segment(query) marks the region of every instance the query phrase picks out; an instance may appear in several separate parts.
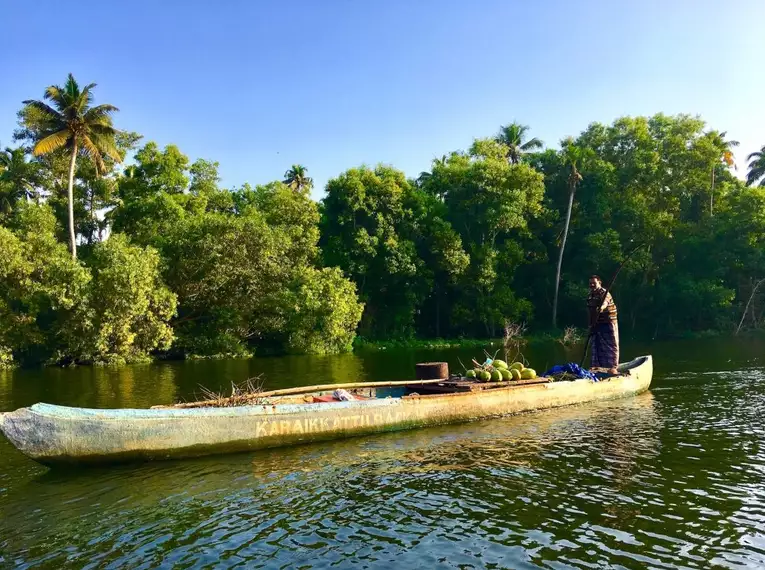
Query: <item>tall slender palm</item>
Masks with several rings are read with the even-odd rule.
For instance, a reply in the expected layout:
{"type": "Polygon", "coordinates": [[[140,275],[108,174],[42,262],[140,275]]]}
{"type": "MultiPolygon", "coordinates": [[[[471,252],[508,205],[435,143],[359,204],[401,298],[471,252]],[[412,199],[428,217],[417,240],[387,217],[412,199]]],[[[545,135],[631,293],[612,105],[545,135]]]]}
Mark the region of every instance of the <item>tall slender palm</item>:
{"type": "Polygon", "coordinates": [[[26,161],[26,151],[21,147],[14,149],[7,147],[0,154],[0,200],[0,209],[6,212],[10,212],[18,201],[24,199],[30,200],[38,195],[38,189],[42,181],[39,163],[26,161]]]}
{"type": "Polygon", "coordinates": [[[88,156],[93,160],[98,173],[105,173],[104,155],[119,163],[122,159],[115,144],[115,136],[117,132],[112,123],[111,114],[119,110],[112,105],[104,104],[92,107],[93,97],[92,91],[96,84],[92,83],[81,89],[71,73],[63,87],[52,85],[45,90],[44,99],[51,102],[52,106],[43,101],[35,100],[28,100],[23,103],[34,109],[39,122],[36,131],[33,152],[36,156],[52,153],[61,149],[66,149],[70,156],[68,187],[68,206],[70,247],[72,255],[76,260],[76,241],[74,221],[73,189],[76,160],[79,152],[88,156]]]}
{"type": "Polygon", "coordinates": [[[569,138],[564,141],[561,152],[564,162],[569,171],[567,182],[569,193],[568,205],[563,235],[558,258],[556,273],[552,317],[552,324],[555,329],[557,322],[557,312],[559,288],[563,257],[569,229],[574,197],[578,184],[582,180],[582,176],[579,170],[584,160],[584,153],[582,149],[574,144],[573,139],[569,138]]]}
{"type": "Polygon", "coordinates": [[[307,169],[304,165],[296,164],[284,173],[285,178],[284,183],[294,190],[297,191],[310,190],[313,184],[313,180],[307,176],[307,169]]]}
{"type": "Polygon", "coordinates": [[[746,159],[750,161],[748,167],[749,171],[747,177],[747,185],[755,185],[759,180],[759,186],[765,187],[765,146],[763,146],[760,151],[752,152],[746,159]]]}
{"type": "Polygon", "coordinates": [[[530,127],[514,122],[508,125],[500,127],[500,131],[495,138],[496,141],[503,144],[508,147],[507,159],[513,164],[518,164],[524,154],[536,149],[540,149],[543,145],[541,139],[535,138],[525,141],[529,128],[530,127]]]}
{"type": "Polygon", "coordinates": [[[716,177],[716,168],[722,164],[729,168],[736,168],[733,156],[733,148],[738,146],[739,142],[735,140],[729,140],[725,139],[727,132],[721,132],[713,131],[709,133],[713,143],[721,153],[716,162],[712,164],[711,171],[710,206],[710,216],[713,216],[714,198],[714,192],[716,177]]]}

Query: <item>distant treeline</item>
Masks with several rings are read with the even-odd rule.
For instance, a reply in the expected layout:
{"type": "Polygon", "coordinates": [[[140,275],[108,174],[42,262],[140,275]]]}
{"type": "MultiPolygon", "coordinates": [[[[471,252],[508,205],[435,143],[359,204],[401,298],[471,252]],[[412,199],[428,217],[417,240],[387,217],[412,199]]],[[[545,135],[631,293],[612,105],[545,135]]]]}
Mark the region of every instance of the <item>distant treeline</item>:
{"type": "Polygon", "coordinates": [[[294,165],[281,180],[255,187],[219,188],[218,162],[189,160],[176,146],[139,145],[140,135],[114,128],[112,105],[93,105],[93,85],[82,87],[70,76],[65,85],[48,87],[42,100],[23,101],[14,138],[18,146],[0,153],[0,364],[127,362],[163,355],[174,357],[234,355],[271,352],[336,352],[350,349],[357,334],[366,339],[498,337],[507,322],[525,322],[538,330],[584,324],[588,276],[598,272],[606,281],[637,244],[642,246],[624,265],[614,290],[623,334],[662,336],[710,330],[733,330],[745,314],[744,327],[761,327],[765,304],[755,288],[765,274],[765,150],[750,156],[748,185],[732,174],[734,142],[690,115],[621,118],[609,126],[596,123],[555,150],[528,136],[528,128],[514,123],[501,128],[496,136],[474,140],[469,149],[434,160],[431,169],[412,180],[391,166],[352,168],[329,181],[321,204],[310,199],[311,181],[304,166],[294,165]]]}

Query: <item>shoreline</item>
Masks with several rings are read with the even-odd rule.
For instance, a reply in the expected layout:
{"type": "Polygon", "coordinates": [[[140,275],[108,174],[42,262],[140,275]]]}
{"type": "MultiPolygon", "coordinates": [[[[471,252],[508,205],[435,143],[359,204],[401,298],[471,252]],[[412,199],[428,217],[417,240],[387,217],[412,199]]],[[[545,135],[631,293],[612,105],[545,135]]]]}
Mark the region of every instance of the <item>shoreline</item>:
{"type": "MultiPolygon", "coordinates": [[[[395,350],[435,350],[481,348],[502,348],[505,341],[501,338],[461,338],[451,339],[445,338],[378,340],[368,340],[358,336],[349,352],[317,354],[303,353],[283,353],[269,352],[265,353],[198,355],[173,355],[163,354],[134,361],[56,364],[58,363],[43,363],[28,365],[15,364],[9,365],[0,363],[0,373],[13,370],[28,370],[50,368],[70,368],[83,367],[116,369],[127,366],[148,365],[165,362],[205,361],[233,359],[240,360],[250,360],[258,358],[278,358],[288,356],[319,356],[395,350]]],[[[730,331],[703,331],[663,336],[654,338],[622,335],[621,340],[644,342],[696,340],[715,338],[737,338],[742,340],[759,339],[765,338],[765,330],[745,330],[737,335],[730,331]]],[[[576,329],[580,337],[564,341],[564,331],[545,331],[524,336],[510,341],[521,345],[555,343],[567,348],[582,346],[587,337],[585,329],[576,329]]]]}

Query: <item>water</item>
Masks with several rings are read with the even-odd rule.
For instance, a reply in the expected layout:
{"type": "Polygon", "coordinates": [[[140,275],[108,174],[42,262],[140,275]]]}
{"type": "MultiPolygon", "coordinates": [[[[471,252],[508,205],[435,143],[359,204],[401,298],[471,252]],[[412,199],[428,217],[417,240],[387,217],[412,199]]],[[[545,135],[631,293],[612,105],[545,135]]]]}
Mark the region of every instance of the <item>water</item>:
{"type": "MultiPolygon", "coordinates": [[[[68,472],[49,471],[26,459],[0,437],[0,566],[55,568],[229,568],[395,568],[765,568],[765,342],[708,340],[623,347],[627,356],[651,352],[657,369],[650,392],[637,397],[453,426],[439,427],[239,455],[68,472]]],[[[39,401],[100,407],[149,405],[193,397],[200,384],[216,389],[262,373],[269,387],[369,379],[411,378],[414,362],[447,359],[453,369],[478,351],[400,352],[355,355],[162,364],[129,368],[20,371],[0,376],[0,409],[12,409],[39,401]]],[[[561,346],[531,348],[527,354],[539,370],[566,357],[561,346]]]]}

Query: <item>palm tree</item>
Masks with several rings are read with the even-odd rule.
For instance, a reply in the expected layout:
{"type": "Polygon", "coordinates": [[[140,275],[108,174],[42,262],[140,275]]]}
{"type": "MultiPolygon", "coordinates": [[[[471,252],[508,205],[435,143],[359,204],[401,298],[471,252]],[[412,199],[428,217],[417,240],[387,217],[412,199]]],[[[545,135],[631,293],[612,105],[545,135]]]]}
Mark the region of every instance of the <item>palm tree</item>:
{"type": "Polygon", "coordinates": [[[561,271],[564,251],[570,224],[573,202],[576,189],[579,183],[583,179],[579,170],[584,160],[584,150],[574,144],[573,139],[569,137],[564,142],[561,152],[565,165],[569,167],[569,174],[567,179],[567,183],[569,191],[569,197],[566,217],[563,235],[558,258],[555,282],[552,318],[553,328],[556,328],[558,297],[561,271]]]}
{"type": "Polygon", "coordinates": [[[307,176],[307,168],[299,164],[295,164],[290,169],[285,172],[284,176],[285,178],[284,183],[294,190],[297,191],[310,190],[313,184],[313,180],[307,176]]]}
{"type": "Polygon", "coordinates": [[[750,161],[748,167],[749,171],[747,177],[747,185],[755,185],[759,180],[759,186],[765,187],[765,146],[763,146],[760,151],[751,153],[746,159],[750,161]]]}
{"type": "Polygon", "coordinates": [[[711,171],[710,209],[710,216],[713,216],[713,204],[715,181],[716,168],[722,163],[729,168],[731,167],[736,168],[733,156],[732,148],[738,146],[739,142],[735,140],[726,140],[725,137],[727,133],[725,132],[720,133],[713,130],[710,134],[714,145],[723,154],[712,164],[711,171]]]}
{"type": "Polygon", "coordinates": [[[436,158],[432,160],[432,170],[430,171],[422,171],[416,180],[416,182],[419,187],[423,187],[428,181],[432,179],[433,173],[431,172],[439,167],[444,167],[447,162],[447,156],[443,154],[441,158],[436,158]]]}
{"type": "Polygon", "coordinates": [[[421,188],[425,186],[425,185],[432,177],[432,172],[428,171],[422,171],[419,175],[415,181],[416,185],[421,188]]]}
{"type": "Polygon", "coordinates": [[[66,149],[70,156],[68,187],[68,206],[70,247],[73,258],[76,259],[76,242],[73,206],[73,190],[75,166],[78,153],[82,153],[92,159],[99,174],[105,173],[104,155],[119,163],[122,159],[115,144],[115,137],[117,130],[113,127],[111,114],[119,110],[112,105],[104,104],[92,107],[93,97],[92,91],[96,84],[92,83],[81,89],[71,73],[63,87],[52,85],[45,90],[44,99],[52,102],[52,107],[43,101],[27,100],[22,103],[34,109],[38,117],[39,128],[35,134],[36,142],[32,152],[37,156],[52,153],[62,148],[66,149]]]}
{"type": "Polygon", "coordinates": [[[526,135],[530,127],[513,122],[508,125],[500,127],[500,131],[495,138],[496,141],[503,144],[508,147],[508,151],[507,158],[512,164],[516,164],[520,162],[522,155],[532,150],[539,149],[543,146],[542,141],[536,137],[524,142],[526,135]]]}
{"type": "Polygon", "coordinates": [[[25,149],[21,147],[14,149],[7,147],[0,154],[0,202],[0,208],[6,213],[12,211],[13,205],[21,199],[30,200],[38,195],[38,188],[42,181],[39,163],[27,161],[25,149]]]}

